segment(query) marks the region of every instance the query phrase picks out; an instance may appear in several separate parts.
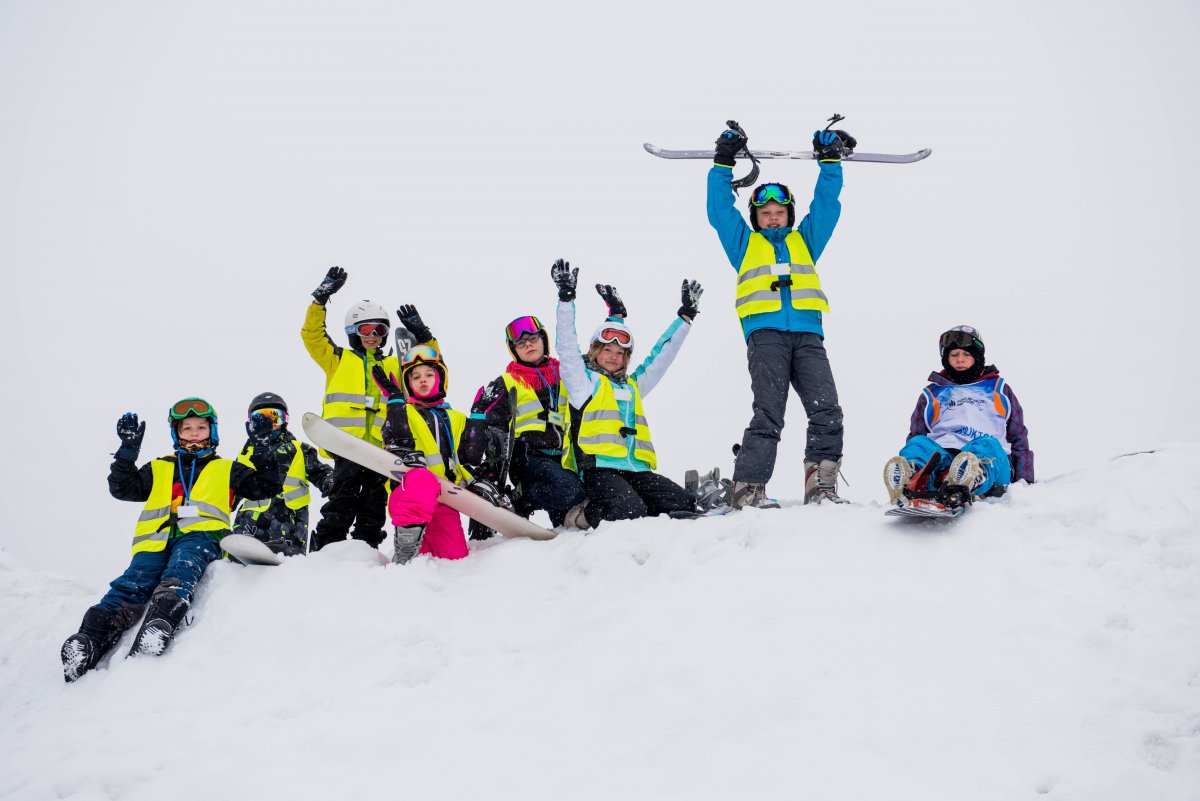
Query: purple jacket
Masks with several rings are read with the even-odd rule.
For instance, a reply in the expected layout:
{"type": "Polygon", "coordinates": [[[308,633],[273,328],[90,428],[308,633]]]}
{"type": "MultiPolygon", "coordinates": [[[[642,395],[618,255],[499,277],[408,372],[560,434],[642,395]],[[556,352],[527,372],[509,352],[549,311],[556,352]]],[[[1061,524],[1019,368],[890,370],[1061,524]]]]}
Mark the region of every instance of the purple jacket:
{"type": "MultiPolygon", "coordinates": [[[[1023,409],[1011,387],[1005,381],[1002,391],[1012,407],[1006,425],[1006,438],[1011,448],[1010,459],[1013,481],[1024,480],[1031,484],[1035,481],[1034,466],[1034,453],[1029,449],[1028,432],[1024,420],[1023,409]]],[[[907,439],[930,433],[925,416],[927,401],[926,394],[922,393],[918,400],[910,421],[910,429],[907,439]]],[[[953,381],[942,372],[934,372],[929,375],[930,387],[937,387],[953,385],[953,381]]],[[[980,380],[999,376],[998,369],[988,364],[983,371],[980,380]]]]}

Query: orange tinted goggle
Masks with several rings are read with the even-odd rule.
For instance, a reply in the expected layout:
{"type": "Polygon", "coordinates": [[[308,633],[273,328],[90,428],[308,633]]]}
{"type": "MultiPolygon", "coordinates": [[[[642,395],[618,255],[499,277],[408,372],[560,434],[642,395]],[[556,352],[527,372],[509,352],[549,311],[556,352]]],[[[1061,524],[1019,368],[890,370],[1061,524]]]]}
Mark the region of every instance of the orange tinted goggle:
{"type": "Polygon", "coordinates": [[[599,341],[605,344],[610,344],[615,343],[624,348],[628,349],[632,347],[630,333],[624,330],[615,328],[605,328],[600,332],[599,341]]]}
{"type": "Polygon", "coordinates": [[[179,420],[192,416],[205,418],[214,416],[215,412],[211,404],[204,400],[199,398],[190,398],[179,401],[173,405],[170,411],[171,418],[179,420]]]}

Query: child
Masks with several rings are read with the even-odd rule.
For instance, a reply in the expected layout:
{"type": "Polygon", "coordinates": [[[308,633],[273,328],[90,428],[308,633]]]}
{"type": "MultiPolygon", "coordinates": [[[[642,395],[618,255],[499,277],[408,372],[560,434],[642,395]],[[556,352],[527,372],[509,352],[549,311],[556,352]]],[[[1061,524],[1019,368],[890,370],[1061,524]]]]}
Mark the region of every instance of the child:
{"type": "Polygon", "coordinates": [[[684,280],[679,314],[635,370],[628,372],[635,339],[624,323],[625,308],[613,286],[599,284],[596,288],[609,307],[609,318],[592,333],[586,357],[580,351],[576,333],[574,302],[578,268],[570,269],[568,263],[559,258],[550,270],[558,291],[556,347],[561,359],[562,378],[574,405],[571,435],[586,494],[584,504],[569,511],[564,524],[581,529],[595,528],[601,520],[616,520],[695,510],[695,499],[677,484],[654,472],[658,462],[641,401],[660,381],[687,337],[703,290],[697,282],[684,280]]]}
{"type": "Polygon", "coordinates": [[[841,215],[840,194],[843,185],[841,158],[858,143],[844,131],[815,131],[813,145],[820,169],[812,201],[804,218],[796,225],[796,198],[783,183],[760,184],[749,197],[750,226],[734,206],[733,169],[737,153],[745,147],[746,137],[740,130],[725,130],[717,140],[714,164],[707,178],[707,215],[737,275],[735,306],[746,338],[754,413],[736,455],[732,503],[733,507],[779,508],[766,494],[766,485],[773,474],[790,386],[799,394],[808,418],[804,503],[844,502],[838,495],[837,479],[843,452],[843,416],[823,341],[822,314],[830,310],[815,267],[841,215]]]}
{"type": "MultiPolygon", "coordinates": [[[[464,459],[479,482],[485,480],[498,490],[503,488],[505,470],[513,484],[518,508],[527,514],[534,509],[548,510],[552,526],[561,526],[568,511],[585,500],[582,483],[574,470],[569,441],[570,413],[567,391],[562,381],[559,361],[549,355],[548,334],[535,316],[522,316],[510,322],[505,331],[506,344],[513,359],[503,374],[479,390],[467,426],[463,449],[464,459]],[[515,391],[515,406],[510,404],[507,396],[515,391]]],[[[472,539],[488,538],[493,532],[472,520],[470,528],[472,539]]]]}
{"type": "Polygon", "coordinates": [[[1002,494],[1014,478],[1034,483],[1034,455],[1030,448],[1021,403],[993,365],[985,365],[985,347],[980,333],[971,326],[961,325],[942,333],[939,342],[943,370],[929,375],[930,384],[921,393],[910,421],[910,431],[906,445],[885,465],[884,478],[891,504],[900,504],[905,497],[936,497],[947,506],[961,506],[974,496],[1002,494]]]}
{"type": "MultiPolygon", "coordinates": [[[[276,453],[283,491],[273,498],[242,500],[234,521],[233,532],[256,537],[277,553],[289,556],[306,553],[308,541],[308,509],[310,497],[309,484],[317,486],[323,495],[327,495],[332,483],[333,469],[319,459],[317,449],[296,439],[288,429],[288,408],[286,402],[275,393],[263,392],[253,398],[248,408],[248,418],[258,412],[272,423],[269,440],[276,453]]],[[[247,440],[237,461],[250,466],[254,448],[253,441],[247,440]]]]}
{"type": "MultiPolygon", "coordinates": [[[[326,378],[322,417],[343,430],[376,445],[382,445],[381,432],[386,413],[375,382],[370,379],[372,368],[378,364],[389,374],[399,372],[398,359],[383,352],[390,326],[389,313],[378,303],[363,301],[352,305],[345,316],[345,329],[350,345],[349,349],[334,345],[326,330],[326,305],[330,297],[344,285],[348,274],[341,267],[332,267],[313,294],[314,302],[309,305],[301,335],[308,353],[324,371],[326,378]]],[[[375,547],[383,541],[387,493],[384,477],[347,459],[334,455],[332,482],[312,539],[312,550],[317,550],[332,542],[344,540],[348,534],[375,547]]]]}
{"type": "Polygon", "coordinates": [[[268,446],[271,423],[264,415],[252,414],[249,428],[252,441],[258,446],[249,466],[217,457],[218,433],[217,416],[211,404],[199,398],[185,398],[170,407],[168,419],[176,455],[154,459],[138,469],[136,463],[146,424],[130,411],[117,422],[117,432],[122,444],[115,454],[108,479],[110,492],[116,499],[145,502],[135,528],[132,561],[123,575],[114,580],[108,593],[85,613],[79,631],[64,642],[61,651],[65,681],[72,682],[93,668],[146,609],[145,618],[129,654],[160,654],[168,647],[192,600],[195,588],[210,562],[220,557],[219,539],[229,532],[233,493],[252,499],[270,498],[281,490],[274,449],[268,446]]]}
{"type": "MultiPolygon", "coordinates": [[[[440,352],[434,346],[422,344],[408,349],[401,366],[400,384],[376,365],[373,375],[387,401],[387,421],[383,430],[384,446],[411,468],[394,487],[388,501],[388,509],[395,527],[392,563],[406,565],[418,552],[448,559],[461,559],[469,553],[458,512],[437,502],[441,487],[438,476],[453,482],[470,479],[470,474],[461,464],[458,452],[467,417],[462,413],[452,410],[445,399],[448,385],[448,373],[440,352]]],[[[417,338],[435,342],[429,333],[417,338]]]]}

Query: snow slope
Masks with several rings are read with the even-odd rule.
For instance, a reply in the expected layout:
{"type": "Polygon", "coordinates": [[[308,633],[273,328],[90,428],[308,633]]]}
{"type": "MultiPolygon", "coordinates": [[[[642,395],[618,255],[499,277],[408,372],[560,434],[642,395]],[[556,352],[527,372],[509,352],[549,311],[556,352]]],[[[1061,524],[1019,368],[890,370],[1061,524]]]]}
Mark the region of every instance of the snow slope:
{"type": "Polygon", "coordinates": [[[594,535],[564,534],[552,542],[489,540],[459,563],[420,558],[407,567],[380,566],[355,542],[271,569],[214,564],[199,592],[192,624],[161,659],[115,660],[70,686],[61,682],[56,648],[104,588],[26,569],[9,556],[0,568],[0,720],[0,799],[638,798],[1007,799],[1196,799],[1200,780],[1200,561],[1200,445],[1183,444],[1128,456],[1010,492],[949,524],[884,520],[878,503],[755,511],[697,521],[649,520],[606,525],[594,535]]]}

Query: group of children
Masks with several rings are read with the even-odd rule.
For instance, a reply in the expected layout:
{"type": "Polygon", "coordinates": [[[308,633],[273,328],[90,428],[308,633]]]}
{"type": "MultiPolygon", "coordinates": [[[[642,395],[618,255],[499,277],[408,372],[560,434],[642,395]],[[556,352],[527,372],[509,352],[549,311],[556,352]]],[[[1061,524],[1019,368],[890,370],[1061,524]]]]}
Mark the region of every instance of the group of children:
{"type": "MultiPolygon", "coordinates": [[[[218,432],[216,410],[201,398],[183,398],[167,414],[175,454],[135,465],[146,426],[131,412],[121,417],[109,483],[112,496],[145,504],[134,530],[132,562],[61,648],[65,679],[72,682],[94,666],[146,612],[130,654],[159,654],[181,624],[206,565],[221,556],[220,539],[231,531],[253,535],[278,552],[292,556],[352,537],[377,547],[384,541],[386,518],[392,519],[394,563],[406,563],[419,553],[455,560],[469,553],[459,514],[437,501],[443,480],[455,483],[522,516],[544,509],[554,526],[588,531],[607,521],[657,515],[694,516],[709,506],[779,508],[765,492],[774,467],[789,387],[798,391],[808,417],[804,503],[843,502],[836,487],[842,456],[842,414],[823,342],[822,313],[829,310],[815,266],[840,216],[841,160],[856,144],[845,131],[817,131],[813,143],[821,172],[809,211],[797,226],[794,194],[780,183],[762,184],[751,193],[749,226],[734,206],[733,164],[747,142],[739,129],[720,135],[708,181],[708,215],[737,274],[736,306],[746,341],[755,411],[738,450],[733,479],[719,493],[685,488],[655,472],[658,460],[642,401],[662,379],[689,333],[703,290],[698,282],[684,279],[678,312],[636,367],[631,367],[635,341],[624,304],[614,286],[595,285],[609,312],[584,345],[576,334],[575,305],[578,271],[561,258],[550,267],[558,298],[554,359],[546,329],[535,316],[519,316],[504,328],[511,361],[501,375],[479,389],[468,416],[447,404],[448,370],[439,344],[414,306],[400,306],[394,330],[388,310],[371,300],[351,304],[343,323],[350,347],[337,345],[326,330],[326,305],[347,280],[347,271],[333,266],[312,295],[301,334],[307,351],[326,375],[322,415],[330,424],[393,453],[410,469],[396,482],[336,454],[331,468],[288,430],[288,405],[274,393],[258,394],[248,406],[247,442],[236,461],[217,457],[218,432]],[[310,484],[326,497],[316,528],[309,533],[310,484]],[[400,353],[386,351],[391,333],[400,353]]],[[[985,364],[983,338],[970,326],[957,326],[940,336],[942,370],[931,375],[911,419],[907,445],[885,465],[884,478],[892,504],[921,496],[952,505],[1002,491],[1015,479],[1034,481],[1033,461],[1020,403],[994,367],[985,364]]],[[[470,538],[485,539],[494,532],[472,521],[470,538]]]]}

